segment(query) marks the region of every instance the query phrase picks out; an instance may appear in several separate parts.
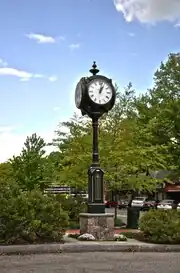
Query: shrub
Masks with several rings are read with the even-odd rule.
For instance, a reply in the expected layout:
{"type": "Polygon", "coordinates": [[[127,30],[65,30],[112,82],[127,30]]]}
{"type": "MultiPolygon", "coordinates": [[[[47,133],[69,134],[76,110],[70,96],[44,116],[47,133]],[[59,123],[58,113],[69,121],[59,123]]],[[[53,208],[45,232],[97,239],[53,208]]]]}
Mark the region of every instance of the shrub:
{"type": "Polygon", "coordinates": [[[148,241],[154,243],[175,244],[179,244],[180,242],[180,212],[176,210],[171,210],[167,211],[163,210],[162,211],[158,210],[153,211],[149,210],[151,211],[145,213],[141,218],[139,223],[140,225],[140,229],[143,233],[141,236],[143,235],[143,240],[148,241]]]}
{"type": "Polygon", "coordinates": [[[61,205],[63,209],[63,210],[67,212],[69,217],[69,226],[72,228],[79,228],[79,214],[87,211],[87,205],[84,199],[80,196],[72,197],[74,196],[69,195],[68,197],[64,195],[58,195],[57,194],[56,199],[61,205]]]}
{"type": "Polygon", "coordinates": [[[68,226],[68,217],[67,213],[63,211],[59,203],[52,197],[47,195],[43,195],[41,191],[35,189],[29,192],[23,191],[17,187],[14,183],[4,183],[0,182],[0,244],[27,243],[54,242],[61,241],[64,233],[65,228],[68,226]]]}

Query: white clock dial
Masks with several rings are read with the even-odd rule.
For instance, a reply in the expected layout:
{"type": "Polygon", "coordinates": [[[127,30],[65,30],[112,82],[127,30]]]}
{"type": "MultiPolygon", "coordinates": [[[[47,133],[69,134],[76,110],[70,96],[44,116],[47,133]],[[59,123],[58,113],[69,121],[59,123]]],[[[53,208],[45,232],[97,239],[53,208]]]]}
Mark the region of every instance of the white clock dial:
{"type": "Polygon", "coordinates": [[[75,94],[75,103],[77,108],[80,106],[82,98],[82,90],[81,85],[79,82],[76,87],[75,94]]]}
{"type": "Polygon", "coordinates": [[[110,85],[106,82],[102,80],[96,79],[98,80],[93,80],[90,84],[88,89],[88,93],[90,98],[94,103],[99,104],[101,105],[106,104],[111,100],[112,96],[112,89],[110,85]]]}

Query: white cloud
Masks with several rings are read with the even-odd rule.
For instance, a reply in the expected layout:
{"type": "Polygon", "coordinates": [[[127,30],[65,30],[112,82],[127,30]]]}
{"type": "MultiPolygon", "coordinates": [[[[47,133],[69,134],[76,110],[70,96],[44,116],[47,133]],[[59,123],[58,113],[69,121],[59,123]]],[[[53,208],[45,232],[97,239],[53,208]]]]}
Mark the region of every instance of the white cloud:
{"type": "Polygon", "coordinates": [[[51,76],[47,79],[51,82],[56,82],[58,79],[59,78],[55,75],[51,76]]]}
{"type": "Polygon", "coordinates": [[[142,23],[151,23],[153,24],[157,22],[162,21],[179,22],[180,20],[180,1],[178,0],[114,0],[114,4],[118,12],[119,12],[123,13],[124,17],[127,22],[130,22],[136,20],[140,21],[142,23]]]}
{"type": "MultiPolygon", "coordinates": [[[[25,34],[25,36],[26,36],[30,39],[34,40],[38,43],[43,44],[48,43],[53,44],[51,43],[56,43],[56,38],[52,37],[53,36],[48,36],[41,34],[29,33],[31,34],[25,34]]],[[[63,37],[58,37],[61,38],[63,37]]]]}
{"type": "Polygon", "coordinates": [[[1,67],[5,67],[9,64],[7,62],[0,58],[0,65],[1,67]]]}
{"type": "Polygon", "coordinates": [[[180,27],[180,23],[176,23],[178,24],[175,24],[175,27],[179,28],[180,27]]]}
{"type": "Polygon", "coordinates": [[[80,44],[78,43],[76,44],[71,44],[70,43],[69,48],[72,50],[80,48],[80,44]]]}
{"type": "Polygon", "coordinates": [[[21,70],[15,69],[17,68],[5,67],[0,67],[0,76],[13,76],[19,78],[20,78],[21,81],[28,81],[33,78],[40,78],[44,77],[43,75],[39,74],[35,74],[21,70]]]}
{"type": "Polygon", "coordinates": [[[65,41],[65,37],[63,36],[59,36],[55,39],[58,41],[58,40],[65,41]]]}
{"type": "Polygon", "coordinates": [[[127,34],[131,37],[135,37],[135,33],[130,32],[130,33],[127,34]]]}
{"type": "Polygon", "coordinates": [[[50,82],[54,82],[58,79],[56,75],[49,76],[41,74],[28,72],[23,70],[15,69],[17,68],[7,67],[0,67],[0,76],[11,76],[19,78],[21,82],[26,82],[32,79],[38,79],[47,78],[50,82]]]}
{"type": "Polygon", "coordinates": [[[60,107],[59,106],[55,106],[53,109],[53,111],[57,111],[56,112],[60,110],[60,107]]]}
{"type": "MultiPolygon", "coordinates": [[[[16,126],[9,126],[5,127],[0,127],[0,162],[4,162],[6,161],[14,155],[19,155],[22,149],[27,136],[33,135],[31,134],[35,132],[22,133],[18,132],[18,127],[16,126]]],[[[48,130],[47,131],[43,131],[37,132],[37,135],[43,137],[46,142],[47,143],[51,142],[55,135],[53,131],[52,132],[48,130]]],[[[56,149],[52,146],[46,148],[46,152],[49,153],[56,149]]]]}

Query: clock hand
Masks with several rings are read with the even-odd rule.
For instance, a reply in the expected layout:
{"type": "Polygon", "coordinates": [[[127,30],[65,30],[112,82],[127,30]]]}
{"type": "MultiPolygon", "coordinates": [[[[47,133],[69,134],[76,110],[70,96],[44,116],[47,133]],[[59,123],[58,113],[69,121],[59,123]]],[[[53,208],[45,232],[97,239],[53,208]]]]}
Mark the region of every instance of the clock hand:
{"type": "Polygon", "coordinates": [[[99,94],[101,94],[104,87],[104,86],[105,85],[101,86],[99,90],[99,94]]]}

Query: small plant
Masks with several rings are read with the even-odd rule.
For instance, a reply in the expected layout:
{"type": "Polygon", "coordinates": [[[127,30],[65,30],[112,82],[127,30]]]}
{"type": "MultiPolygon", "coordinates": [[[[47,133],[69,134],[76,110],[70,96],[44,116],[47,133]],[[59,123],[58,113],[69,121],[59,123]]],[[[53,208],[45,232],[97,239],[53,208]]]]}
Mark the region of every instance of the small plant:
{"type": "Polygon", "coordinates": [[[95,241],[96,240],[94,236],[91,234],[86,233],[81,235],[78,237],[78,240],[83,241],[95,241]]]}
{"type": "Polygon", "coordinates": [[[114,240],[117,241],[127,241],[127,237],[123,234],[114,234],[114,240]]]}

